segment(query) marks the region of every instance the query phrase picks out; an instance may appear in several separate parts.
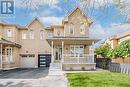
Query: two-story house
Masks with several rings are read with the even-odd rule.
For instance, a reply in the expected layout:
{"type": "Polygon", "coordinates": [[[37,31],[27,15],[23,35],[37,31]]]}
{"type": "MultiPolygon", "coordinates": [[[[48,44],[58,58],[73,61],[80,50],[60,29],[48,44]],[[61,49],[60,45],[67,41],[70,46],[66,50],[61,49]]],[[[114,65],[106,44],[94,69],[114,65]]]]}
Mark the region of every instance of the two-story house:
{"type": "Polygon", "coordinates": [[[121,33],[114,35],[106,40],[104,44],[108,44],[109,45],[113,48],[115,48],[121,44],[119,43],[121,43],[126,40],[130,39],[130,29],[127,29],[127,30],[121,33]]]}
{"type": "Polygon", "coordinates": [[[52,68],[56,66],[60,66],[62,70],[94,70],[95,68],[94,53],[92,47],[92,45],[96,43],[99,39],[90,38],[89,35],[89,27],[90,27],[92,23],[90,18],[86,16],[84,12],[79,8],[77,8],[62,20],[62,25],[55,25],[45,28],[43,23],[37,18],[33,19],[27,26],[21,26],[13,24],[9,24],[4,22],[0,22],[0,65],[1,69],[21,68],[34,68],[47,66],[51,65],[50,67],[52,68]]]}

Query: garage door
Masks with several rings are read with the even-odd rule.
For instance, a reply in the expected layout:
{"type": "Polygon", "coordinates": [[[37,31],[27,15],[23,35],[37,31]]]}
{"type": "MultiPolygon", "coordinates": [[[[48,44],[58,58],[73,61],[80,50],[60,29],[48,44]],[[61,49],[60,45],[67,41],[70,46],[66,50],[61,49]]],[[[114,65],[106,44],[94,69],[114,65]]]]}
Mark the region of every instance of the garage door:
{"type": "Polygon", "coordinates": [[[49,67],[51,62],[51,54],[39,54],[38,57],[38,67],[49,67]]]}
{"type": "Polygon", "coordinates": [[[35,68],[36,64],[36,60],[35,55],[22,55],[21,58],[21,63],[20,61],[21,65],[21,68],[35,68]]]}

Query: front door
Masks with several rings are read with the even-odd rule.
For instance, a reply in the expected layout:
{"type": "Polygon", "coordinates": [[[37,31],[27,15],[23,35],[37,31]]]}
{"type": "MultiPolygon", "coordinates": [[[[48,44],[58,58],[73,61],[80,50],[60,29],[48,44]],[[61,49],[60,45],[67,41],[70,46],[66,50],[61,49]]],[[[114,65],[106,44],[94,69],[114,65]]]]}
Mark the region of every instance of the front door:
{"type": "Polygon", "coordinates": [[[6,47],[5,50],[5,57],[7,62],[9,63],[13,62],[12,53],[12,47],[6,47]]]}
{"type": "Polygon", "coordinates": [[[62,52],[62,48],[58,46],[56,47],[55,48],[55,60],[56,62],[60,62],[61,58],[62,54],[61,56],[62,52]]]}

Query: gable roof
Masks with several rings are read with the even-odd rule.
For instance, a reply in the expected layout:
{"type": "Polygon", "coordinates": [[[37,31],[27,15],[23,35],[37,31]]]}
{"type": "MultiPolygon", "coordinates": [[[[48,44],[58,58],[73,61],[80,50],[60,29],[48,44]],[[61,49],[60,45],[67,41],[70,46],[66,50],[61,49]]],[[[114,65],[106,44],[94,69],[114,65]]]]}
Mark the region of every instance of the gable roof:
{"type": "Polygon", "coordinates": [[[77,7],[69,13],[63,20],[64,21],[68,21],[68,17],[72,15],[76,10],[80,10],[80,11],[86,19],[89,19],[90,23],[92,23],[92,19],[89,17],[87,15],[80,7],[77,7]]]}
{"type": "Polygon", "coordinates": [[[13,46],[20,48],[22,46],[14,42],[6,40],[7,39],[2,38],[2,36],[0,36],[0,44],[5,44],[13,46]]]}
{"type": "Polygon", "coordinates": [[[42,25],[43,27],[43,24],[41,20],[39,18],[35,17],[35,19],[34,17],[30,23],[26,25],[27,29],[34,21],[39,21],[42,25]]]}
{"type": "Polygon", "coordinates": [[[111,40],[114,39],[119,39],[130,35],[130,28],[125,31],[121,33],[114,35],[110,38],[111,40]]]}

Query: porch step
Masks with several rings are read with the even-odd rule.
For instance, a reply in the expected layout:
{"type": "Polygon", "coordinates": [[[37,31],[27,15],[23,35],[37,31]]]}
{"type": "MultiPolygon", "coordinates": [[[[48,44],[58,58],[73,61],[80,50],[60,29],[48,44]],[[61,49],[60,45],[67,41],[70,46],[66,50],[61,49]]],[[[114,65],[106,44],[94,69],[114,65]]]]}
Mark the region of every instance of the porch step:
{"type": "Polygon", "coordinates": [[[49,75],[63,75],[62,68],[61,69],[61,64],[59,63],[51,63],[50,66],[49,71],[49,75]]]}
{"type": "Polygon", "coordinates": [[[50,65],[50,69],[61,69],[61,64],[59,63],[51,63],[50,65]]]}
{"type": "Polygon", "coordinates": [[[63,71],[59,70],[61,71],[57,70],[58,71],[54,70],[56,71],[49,71],[49,74],[47,75],[55,76],[60,75],[64,75],[63,71]]]}

